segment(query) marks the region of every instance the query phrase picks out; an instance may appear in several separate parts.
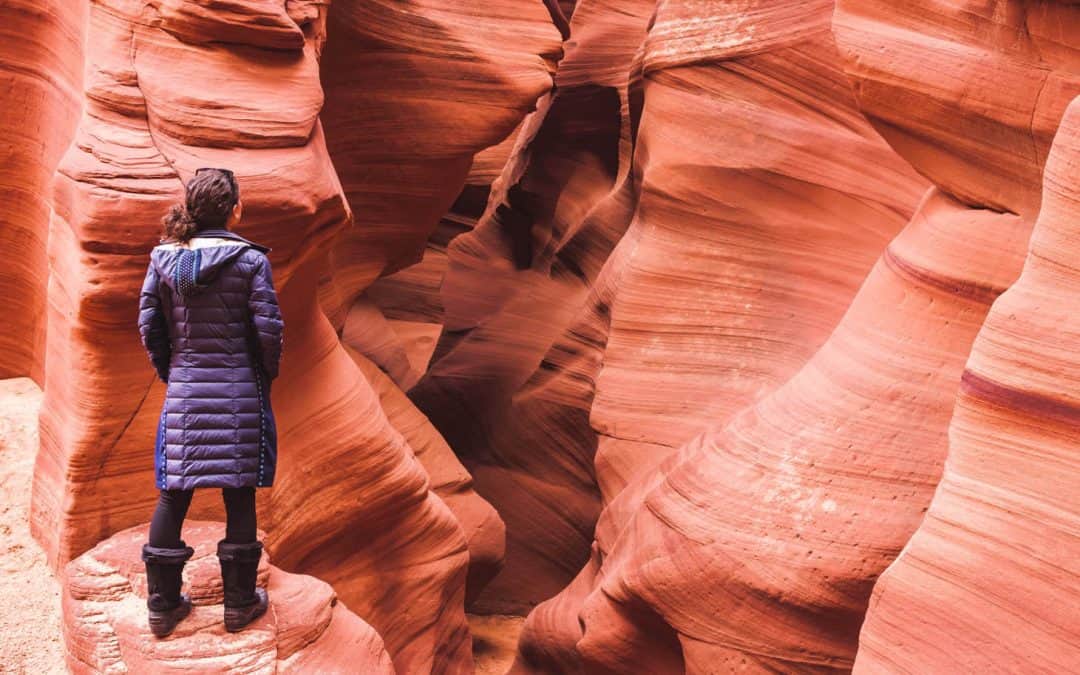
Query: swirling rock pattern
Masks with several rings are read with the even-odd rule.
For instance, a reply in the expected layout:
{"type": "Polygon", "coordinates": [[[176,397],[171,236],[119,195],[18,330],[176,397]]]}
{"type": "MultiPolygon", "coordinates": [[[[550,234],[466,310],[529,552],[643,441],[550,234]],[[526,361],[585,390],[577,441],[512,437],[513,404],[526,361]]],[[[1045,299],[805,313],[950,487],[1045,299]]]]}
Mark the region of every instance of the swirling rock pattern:
{"type": "Polygon", "coordinates": [[[1018,213],[1033,219],[1038,210],[1042,170],[1047,152],[1064,108],[1080,90],[1078,35],[1080,19],[1075,3],[1014,1],[972,2],[965,0],[894,2],[883,0],[838,0],[833,27],[861,109],[892,146],[938,186],[968,205],[1018,213]]]}
{"type": "Polygon", "coordinates": [[[146,538],[146,526],[140,526],[117,533],[66,565],[64,584],[64,629],[68,669],[75,674],[130,672],[181,673],[290,673],[337,672],[346,661],[357,672],[392,675],[395,671],[378,633],[339,602],[331,586],[310,576],[290,574],[270,564],[267,554],[260,560],[259,583],[267,588],[271,602],[266,614],[241,633],[230,634],[224,630],[220,569],[215,552],[217,541],[225,536],[222,523],[193,521],[185,524],[185,541],[196,550],[184,569],[185,591],[192,598],[192,612],[167,639],[155,639],[146,628],[145,572],[140,559],[140,549],[146,538]]]}
{"type": "Polygon", "coordinates": [[[42,383],[45,348],[47,259],[46,254],[52,176],[75,131],[81,98],[83,32],[86,20],[86,5],[61,0],[17,0],[0,5],[0,88],[4,93],[4,111],[0,118],[0,247],[7,252],[7,261],[0,269],[0,290],[8,307],[0,317],[0,377],[27,375],[42,383]]]}
{"type": "Polygon", "coordinates": [[[890,244],[828,341],[791,380],[717,430],[701,435],[659,466],[659,479],[636,481],[619,495],[597,528],[597,542],[603,557],[602,582],[583,604],[584,635],[576,647],[588,667],[615,671],[645,657],[670,665],[682,661],[688,672],[709,672],[709,668],[849,668],[872,583],[914,531],[933,492],[945,454],[946,431],[965,356],[992,300],[1018,273],[1028,225],[1016,216],[971,212],[947,197],[931,192],[908,227],[890,244]]]}
{"type": "Polygon", "coordinates": [[[335,0],[329,19],[329,39],[322,60],[322,83],[327,95],[323,116],[328,132],[330,152],[355,215],[356,226],[348,230],[333,249],[333,281],[343,302],[349,303],[378,277],[419,261],[429,235],[460,192],[475,153],[506,138],[552,84],[552,75],[561,52],[561,38],[542,2],[525,0],[485,3],[427,0],[335,0]]]}
{"type": "Polygon", "coordinates": [[[903,552],[877,583],[861,636],[855,672],[984,672],[1000,669],[1051,672],[1069,672],[1080,660],[1080,585],[1080,440],[1076,432],[1080,411],[1080,360],[1072,346],[1080,336],[1080,322],[1074,312],[1080,293],[1080,97],[1071,104],[1054,139],[1046,167],[1041,209],[1021,277],[995,304],[975,342],[965,370],[949,433],[950,446],[942,480],[924,521],[903,552]]]}
{"type": "MultiPolygon", "coordinates": [[[[693,672],[850,669],[873,583],[917,528],[936,485],[946,453],[946,430],[969,347],[991,303],[1019,274],[1045,151],[1040,151],[1073,85],[1068,42],[1049,18],[1071,25],[1067,6],[967,7],[967,3],[938,3],[915,11],[906,6],[850,2],[838,8],[835,23],[844,56],[821,59],[848,71],[860,102],[885,137],[939,187],[926,194],[913,220],[888,247],[830,338],[784,385],[659,463],[644,453],[609,463],[603,440],[597,456],[598,481],[615,487],[597,527],[594,557],[569,588],[530,616],[521,646],[518,670],[693,672]],[[1039,73],[1046,86],[1011,91],[1008,111],[988,107],[979,95],[968,97],[974,75],[1025,70],[1039,73]],[[962,47],[987,54],[945,81],[913,63],[939,49],[954,53],[962,47]],[[911,26],[938,19],[951,39],[929,40],[924,54],[915,35],[893,25],[898,14],[911,26]],[[876,6],[879,23],[858,20],[876,6]],[[995,164],[988,174],[970,167],[995,164]],[[913,100],[926,103],[909,115],[913,100]]],[[[694,21],[665,24],[665,13],[678,17],[679,3],[663,3],[645,46],[646,87],[642,137],[648,132],[654,84],[682,75],[682,68],[649,76],[650,63],[672,66],[709,49],[708,35],[737,64],[757,62],[814,38],[811,14],[792,3],[741,3],[727,24],[720,16],[694,21]],[[769,29],[744,30],[762,15],[774,19],[769,29]],[[728,30],[705,33],[713,20],[728,30]],[[696,48],[681,55],[680,39],[696,48]]],[[[603,394],[621,390],[605,383],[605,370],[617,361],[618,293],[591,420],[596,428],[604,422],[603,394]]],[[[641,416],[642,426],[622,425],[620,434],[637,432],[676,415],[641,416]]]]}
{"type": "MultiPolygon", "coordinates": [[[[496,3],[373,0],[93,0],[65,6],[14,0],[1,7],[0,79],[19,103],[0,116],[11,159],[0,172],[0,247],[21,254],[0,272],[0,290],[16,304],[0,323],[0,373],[26,373],[45,382],[31,523],[53,566],[68,565],[65,626],[71,669],[334,670],[345,661],[366,672],[467,672],[472,668],[465,604],[490,612],[531,612],[522,632],[515,672],[947,671],[1021,667],[1062,672],[1077,662],[1077,521],[1075,301],[1080,139],[1080,95],[1080,7],[1070,2],[939,0],[735,0],[502,0],[496,3]],[[154,499],[146,453],[162,397],[128,319],[159,218],[197,166],[234,167],[247,206],[240,232],[270,245],[287,326],[286,357],[274,394],[282,449],[277,486],[259,495],[260,522],[276,565],[266,577],[281,605],[251,633],[231,639],[206,620],[214,606],[208,523],[188,529],[202,546],[190,576],[200,608],[172,641],[146,639],[136,549],[143,523],[154,499]]],[[[217,495],[199,494],[192,515],[221,519],[217,495]]]]}
{"type": "MultiPolygon", "coordinates": [[[[446,242],[464,229],[439,220],[460,194],[475,154],[506,139],[552,85],[552,75],[562,51],[561,37],[543,3],[528,0],[494,3],[414,1],[375,2],[348,0],[335,3],[327,25],[330,37],[322,59],[322,78],[327,100],[323,115],[328,130],[329,148],[356,220],[333,246],[329,314],[337,303],[345,342],[384,368],[400,388],[411,387],[425,370],[439,329],[441,307],[426,314],[424,298],[437,297],[437,292],[415,293],[437,285],[446,242]],[[425,263],[403,272],[419,282],[406,288],[384,284],[380,294],[359,295],[377,279],[420,261],[423,254],[425,263]],[[386,308],[390,323],[377,317],[380,308],[386,308]]],[[[470,555],[469,588],[478,591],[503,562],[502,524],[487,504],[481,503],[466,483],[449,503],[468,533],[470,555]]],[[[434,428],[425,428],[424,439],[409,439],[428,448],[447,446],[434,428]]],[[[464,472],[451,451],[437,453],[450,476],[464,472]]],[[[437,484],[439,470],[424,460],[437,484]]]]}
{"type": "MultiPolygon", "coordinates": [[[[163,392],[149,370],[128,318],[161,215],[180,194],[181,182],[202,165],[234,168],[246,203],[240,233],[271,246],[277,284],[287,327],[285,358],[274,393],[281,451],[276,487],[259,497],[260,521],[270,550],[281,568],[318,575],[377,630],[401,672],[461,672],[471,668],[470,642],[463,609],[470,545],[477,554],[476,570],[494,570],[501,558],[499,520],[471,490],[459,464],[447,452],[428,451],[437,487],[451,494],[461,522],[433,490],[425,465],[387,417],[377,392],[343,346],[317,299],[332,247],[353,217],[326,147],[319,115],[325,100],[318,61],[328,32],[326,2],[237,2],[224,8],[191,1],[101,0],[90,4],[83,119],[57,174],[50,236],[48,365],[33,494],[33,531],[57,567],[116,531],[145,520],[155,498],[147,452],[163,392]]],[[[549,65],[537,52],[558,50],[558,34],[540,5],[539,48],[493,52],[483,69],[491,76],[470,86],[471,102],[509,81],[499,64],[525,62],[535,75],[490,121],[444,153],[467,166],[470,153],[510,131],[524,114],[525,100],[550,85],[549,65]]],[[[443,69],[456,44],[399,66],[443,69]]],[[[461,178],[444,167],[426,177],[441,193],[459,190],[461,178]]],[[[192,508],[193,517],[222,517],[218,498],[200,494],[192,508]]],[[[408,16],[446,20],[445,6],[430,2],[408,16]]],[[[425,207],[411,226],[424,233],[432,227],[425,207]]],[[[440,114],[438,107],[420,106],[417,121],[440,114]]],[[[372,246],[377,270],[391,263],[372,246]]],[[[404,88],[416,79],[377,79],[404,88]]],[[[413,436],[417,442],[436,443],[434,432],[413,436]]],[[[506,6],[491,21],[514,14],[506,6]]],[[[405,16],[387,4],[383,13],[405,16]]]]}
{"type": "Polygon", "coordinates": [[[632,60],[652,10],[652,2],[591,2],[579,3],[572,21],[573,37],[558,70],[555,90],[523,124],[508,163],[493,185],[488,206],[475,228],[451,241],[441,293],[444,329],[430,369],[410,395],[445,435],[476,479],[478,490],[493,503],[508,526],[506,567],[480,599],[478,611],[523,612],[563,588],[587,557],[592,527],[598,514],[599,498],[590,464],[595,437],[586,420],[590,395],[575,380],[584,373],[546,359],[545,354],[573,352],[585,327],[571,328],[589,314],[589,293],[603,263],[626,229],[633,209],[633,178],[629,171],[632,146],[632,60]]]}
{"type": "MultiPolygon", "coordinates": [[[[587,597],[602,579],[600,560],[608,555],[644,491],[619,496],[639,477],[648,476],[673,450],[711,424],[720,424],[742,407],[784,383],[827,338],[880,251],[907,219],[925,185],[879,138],[857,112],[828,32],[829,4],[808,13],[781,2],[715,6],[709,20],[701,21],[697,5],[662,4],[643,46],[644,102],[635,151],[635,171],[642,172],[634,219],[604,271],[611,286],[603,307],[611,327],[600,336],[602,365],[595,377],[595,399],[588,410],[599,440],[594,466],[606,509],[598,525],[593,560],[566,591],[531,614],[522,639],[520,668],[542,670],[580,669],[575,643],[582,638],[578,620],[587,597]],[[751,46],[750,34],[770,38],[751,46]]],[[[606,615],[596,626],[623,624],[606,615]]],[[[633,658],[650,653],[645,639],[633,658]]]]}

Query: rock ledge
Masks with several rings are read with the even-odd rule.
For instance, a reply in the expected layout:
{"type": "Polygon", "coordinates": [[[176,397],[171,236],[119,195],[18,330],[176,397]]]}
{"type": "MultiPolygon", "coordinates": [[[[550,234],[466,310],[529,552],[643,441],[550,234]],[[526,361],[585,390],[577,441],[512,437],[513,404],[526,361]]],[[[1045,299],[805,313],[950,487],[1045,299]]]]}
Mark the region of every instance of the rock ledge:
{"type": "Polygon", "coordinates": [[[224,630],[221,580],[215,545],[224,535],[223,523],[190,520],[184,527],[184,539],[196,552],[184,569],[184,591],[191,595],[194,610],[167,639],[154,639],[146,624],[146,580],[139,550],[146,539],[147,525],[121,531],[69,563],[64,571],[63,624],[68,666],[74,674],[139,672],[172,673],[264,673],[337,672],[394,673],[392,663],[377,632],[338,601],[332,586],[312,576],[287,573],[271,565],[265,553],[259,566],[260,585],[267,583],[271,602],[267,614],[241,633],[231,634],[224,630]]]}

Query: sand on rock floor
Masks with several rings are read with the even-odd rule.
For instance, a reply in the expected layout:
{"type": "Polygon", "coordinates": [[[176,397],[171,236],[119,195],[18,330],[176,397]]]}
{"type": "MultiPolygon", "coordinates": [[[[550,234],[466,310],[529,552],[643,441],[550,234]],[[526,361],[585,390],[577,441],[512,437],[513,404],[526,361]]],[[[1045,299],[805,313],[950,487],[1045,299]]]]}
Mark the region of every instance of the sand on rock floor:
{"type": "Polygon", "coordinates": [[[60,585],[46,564],[45,554],[29,534],[29,512],[33,468],[38,442],[37,416],[42,397],[40,389],[28,378],[0,379],[0,673],[37,675],[66,672],[60,622],[60,585]]]}

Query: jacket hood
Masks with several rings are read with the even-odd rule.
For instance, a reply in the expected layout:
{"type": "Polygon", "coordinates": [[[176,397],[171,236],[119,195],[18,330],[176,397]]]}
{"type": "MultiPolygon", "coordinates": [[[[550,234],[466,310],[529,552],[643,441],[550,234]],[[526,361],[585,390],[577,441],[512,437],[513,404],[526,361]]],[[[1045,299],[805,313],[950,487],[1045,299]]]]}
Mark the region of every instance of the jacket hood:
{"type": "Polygon", "coordinates": [[[193,239],[208,238],[226,239],[247,245],[263,253],[268,253],[271,249],[247,239],[230,230],[223,229],[203,229],[199,230],[197,236],[193,239]]]}
{"type": "Polygon", "coordinates": [[[190,296],[199,293],[215,279],[220,271],[232,263],[247,249],[252,246],[246,242],[230,242],[193,248],[184,248],[167,245],[155,247],[151,253],[151,262],[158,274],[165,284],[182,296],[190,296]]]}

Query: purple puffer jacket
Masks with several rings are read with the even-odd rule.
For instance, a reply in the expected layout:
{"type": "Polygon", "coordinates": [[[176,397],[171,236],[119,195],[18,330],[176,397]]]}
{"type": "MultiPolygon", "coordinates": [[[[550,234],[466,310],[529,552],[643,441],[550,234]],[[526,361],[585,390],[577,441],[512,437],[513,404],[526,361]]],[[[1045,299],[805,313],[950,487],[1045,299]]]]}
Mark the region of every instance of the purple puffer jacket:
{"type": "Polygon", "coordinates": [[[189,489],[199,487],[263,487],[272,485],[276,466],[276,427],[270,403],[270,383],[277,375],[282,346],[283,324],[264,248],[226,230],[203,230],[186,249],[168,243],[154,248],[140,296],[139,330],[150,359],[167,388],[155,445],[156,485],[164,489],[189,489]]]}

